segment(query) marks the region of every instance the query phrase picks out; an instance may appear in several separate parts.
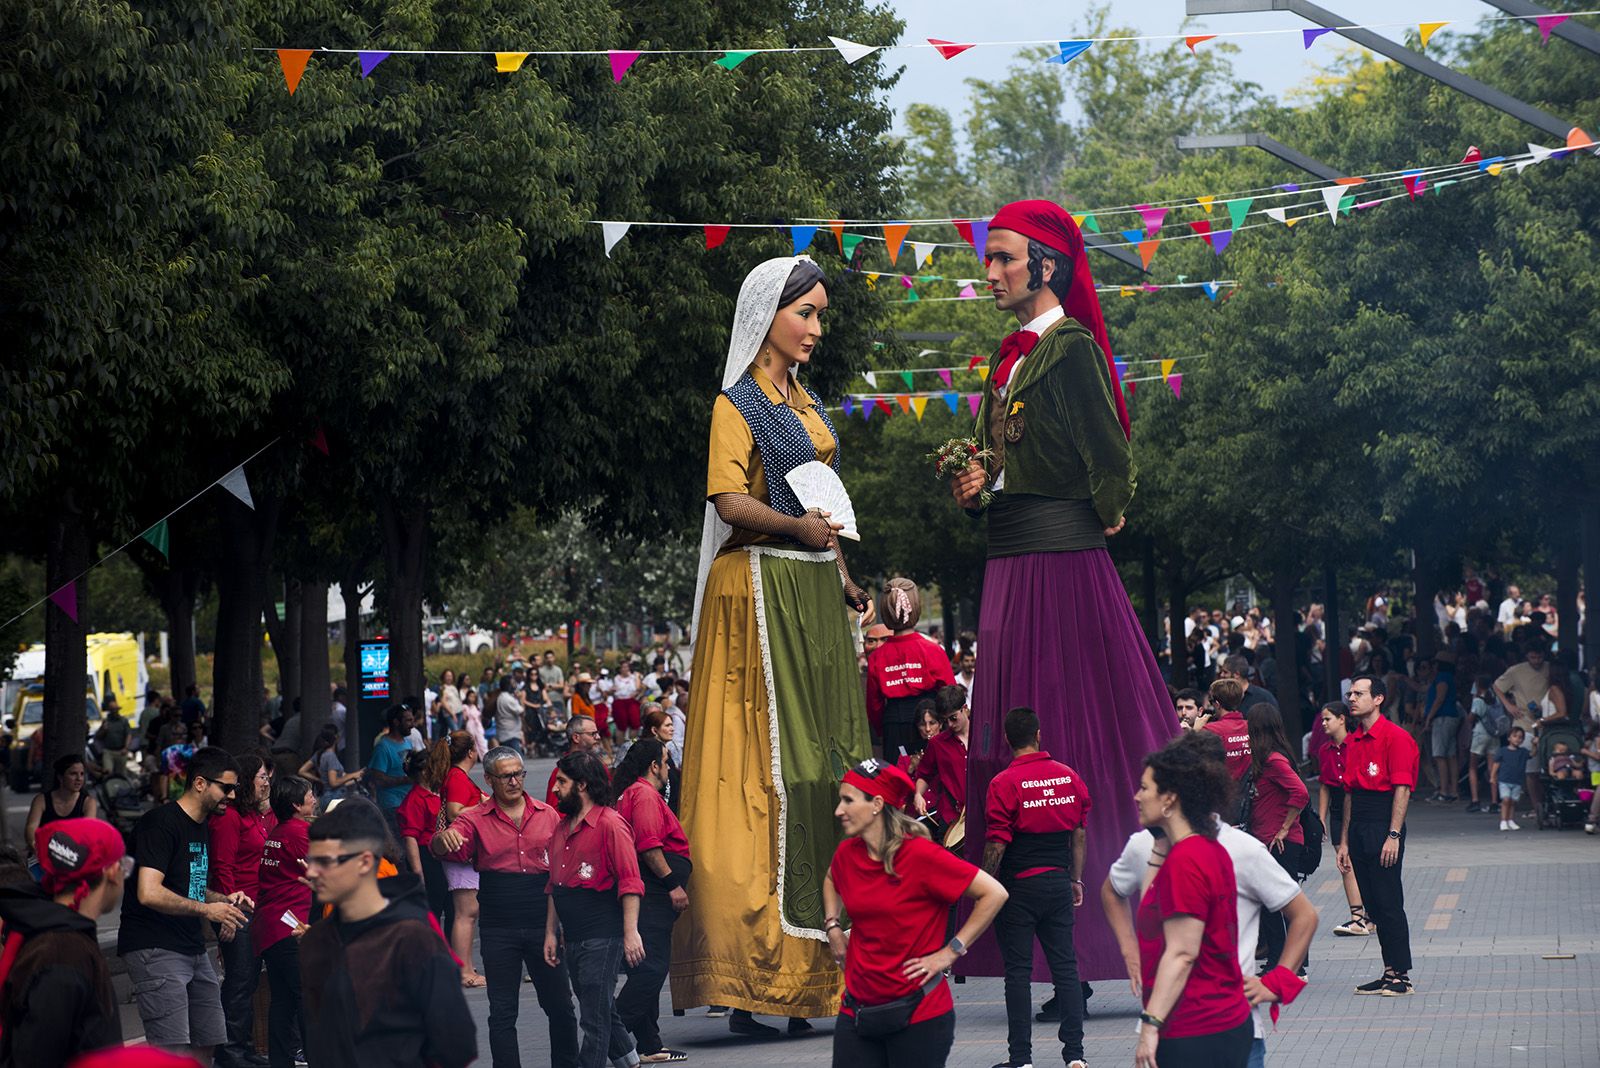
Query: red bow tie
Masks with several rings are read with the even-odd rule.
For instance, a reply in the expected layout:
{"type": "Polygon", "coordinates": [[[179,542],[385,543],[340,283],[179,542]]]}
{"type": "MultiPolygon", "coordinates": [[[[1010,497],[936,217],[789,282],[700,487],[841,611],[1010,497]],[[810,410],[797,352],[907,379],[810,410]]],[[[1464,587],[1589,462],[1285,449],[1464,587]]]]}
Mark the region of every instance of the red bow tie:
{"type": "Polygon", "coordinates": [[[1032,331],[1018,330],[1006,336],[1002,342],[994,372],[991,377],[996,388],[1003,388],[1008,382],[1016,362],[1031,353],[1040,339],[1040,335],[1032,331]]]}

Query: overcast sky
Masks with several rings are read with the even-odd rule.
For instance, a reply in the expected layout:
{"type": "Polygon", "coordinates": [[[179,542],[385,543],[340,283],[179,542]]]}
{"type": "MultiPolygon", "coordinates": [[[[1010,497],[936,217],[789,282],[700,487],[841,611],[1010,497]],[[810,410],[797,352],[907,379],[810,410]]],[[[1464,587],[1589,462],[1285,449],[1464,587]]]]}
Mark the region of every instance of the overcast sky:
{"type": "MultiPolygon", "coordinates": [[[[921,42],[929,37],[960,42],[1005,40],[1070,39],[1089,5],[1083,0],[890,0],[907,27],[901,40],[921,42]]],[[[947,62],[931,49],[890,52],[889,63],[902,63],[906,69],[890,98],[897,116],[910,103],[932,103],[958,114],[964,111],[967,95],[964,78],[999,79],[1014,60],[1017,47],[974,48],[947,62]]],[[[1240,78],[1255,81],[1274,97],[1308,80],[1342,48],[1354,47],[1337,35],[1326,35],[1305,51],[1298,32],[1235,39],[1241,50],[1233,59],[1240,78]]],[[[1185,0],[1110,0],[1113,24],[1133,27],[1143,34],[1167,34],[1307,28],[1313,25],[1289,11],[1209,16],[1184,27],[1185,0]]],[[[1351,24],[1404,23],[1374,32],[1398,40],[1419,22],[1449,20],[1474,26],[1482,16],[1503,14],[1483,0],[1320,0],[1321,5],[1351,24]]],[[[1432,42],[1436,51],[1454,27],[1445,27],[1432,42]]]]}

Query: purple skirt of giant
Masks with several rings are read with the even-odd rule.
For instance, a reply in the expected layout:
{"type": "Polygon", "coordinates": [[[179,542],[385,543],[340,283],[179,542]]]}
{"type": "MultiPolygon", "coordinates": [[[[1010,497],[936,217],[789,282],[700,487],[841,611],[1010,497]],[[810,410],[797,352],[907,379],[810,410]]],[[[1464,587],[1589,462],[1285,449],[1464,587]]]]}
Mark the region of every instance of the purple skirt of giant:
{"type": "MultiPolygon", "coordinates": [[[[1160,672],[1107,550],[1100,548],[992,558],[988,561],[981,602],[968,763],[969,786],[965,846],[968,859],[979,864],[985,837],[984,799],[991,779],[1011,761],[1002,726],[1006,710],[1030,706],[1040,717],[1043,748],[1079,773],[1090,794],[1084,903],[1076,912],[1075,940],[1080,977],[1085,980],[1126,978],[1126,968],[1101,906],[1099,890],[1111,866],[1138,825],[1133,799],[1145,756],[1165,744],[1176,732],[1175,713],[1160,672]]],[[[956,966],[960,974],[996,976],[1004,973],[993,933],[982,938],[956,966]]],[[[1036,943],[1032,978],[1047,983],[1050,974],[1036,943]]]]}

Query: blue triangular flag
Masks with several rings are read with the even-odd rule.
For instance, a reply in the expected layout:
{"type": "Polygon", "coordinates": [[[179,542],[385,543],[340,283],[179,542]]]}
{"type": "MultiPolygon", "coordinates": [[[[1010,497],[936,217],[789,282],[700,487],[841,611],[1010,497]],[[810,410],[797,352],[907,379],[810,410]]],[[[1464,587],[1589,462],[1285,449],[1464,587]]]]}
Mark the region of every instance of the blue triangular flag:
{"type": "Polygon", "coordinates": [[[1121,231],[1121,235],[1131,244],[1137,244],[1145,240],[1146,236],[1145,231],[1141,229],[1127,230],[1121,231]]]}
{"type": "Polygon", "coordinates": [[[1092,46],[1093,42],[1087,40],[1059,41],[1060,51],[1058,55],[1050,57],[1047,62],[1065,65],[1086,51],[1092,46]]]}
{"type": "Polygon", "coordinates": [[[1206,282],[1201,285],[1203,290],[1211,301],[1216,302],[1219,286],[1214,282],[1206,282]]]}
{"type": "Polygon", "coordinates": [[[953,414],[958,414],[959,396],[956,392],[947,392],[942,396],[945,402],[953,414]]]}
{"type": "Polygon", "coordinates": [[[366,79],[378,65],[388,58],[391,53],[386,51],[363,51],[358,54],[361,71],[361,78],[366,79]]]}
{"type": "Polygon", "coordinates": [[[798,256],[809,247],[818,229],[818,226],[792,226],[791,230],[793,245],[793,254],[798,256]]]}

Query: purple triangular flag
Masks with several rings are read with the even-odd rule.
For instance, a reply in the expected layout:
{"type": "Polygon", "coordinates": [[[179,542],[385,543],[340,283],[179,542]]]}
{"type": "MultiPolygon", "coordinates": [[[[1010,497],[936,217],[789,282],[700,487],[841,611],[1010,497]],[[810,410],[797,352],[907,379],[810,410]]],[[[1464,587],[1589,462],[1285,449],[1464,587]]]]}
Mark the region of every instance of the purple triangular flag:
{"type": "Polygon", "coordinates": [[[389,57],[391,53],[387,51],[364,51],[358,53],[361,71],[361,78],[366,79],[379,64],[389,57]]]}
{"type": "Polygon", "coordinates": [[[862,409],[863,421],[870,421],[871,416],[876,405],[872,398],[863,398],[862,409]]]}
{"type": "Polygon", "coordinates": [[[938,371],[939,376],[948,388],[952,383],[952,371],[948,368],[940,368],[938,371]]]}
{"type": "Polygon", "coordinates": [[[1305,49],[1309,49],[1316,40],[1321,36],[1333,32],[1333,30],[1326,28],[1303,29],[1303,40],[1305,49]]]}
{"type": "Polygon", "coordinates": [[[1231,241],[1234,231],[1230,230],[1225,230],[1221,231],[1214,231],[1212,235],[1212,247],[1215,254],[1220,256],[1227,247],[1231,241]]]}
{"type": "Polygon", "coordinates": [[[69,617],[74,623],[78,623],[78,601],[75,580],[69,582],[50,594],[48,599],[69,617]]]}
{"type": "Polygon", "coordinates": [[[989,220],[973,220],[971,224],[972,232],[972,243],[980,261],[984,259],[984,253],[989,225],[989,220]]]}
{"type": "Polygon", "coordinates": [[[632,65],[642,53],[638,51],[626,51],[612,50],[608,54],[612,74],[615,82],[619,83],[632,65]]]}
{"type": "Polygon", "coordinates": [[[847,395],[843,400],[841,409],[844,416],[848,417],[853,413],[854,407],[854,398],[847,395]]]}
{"type": "Polygon", "coordinates": [[[967,398],[972,415],[977,416],[981,402],[981,394],[969,394],[967,398]]]}

